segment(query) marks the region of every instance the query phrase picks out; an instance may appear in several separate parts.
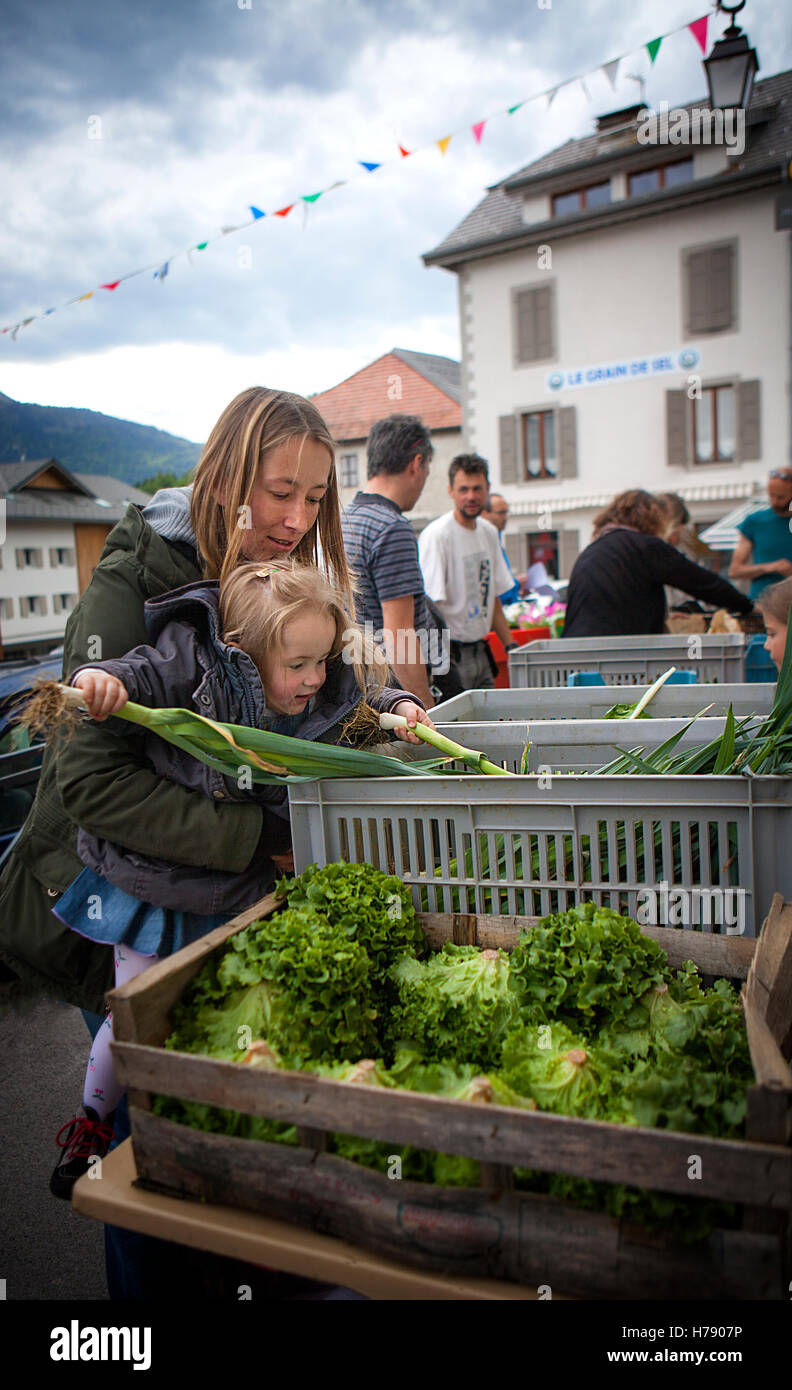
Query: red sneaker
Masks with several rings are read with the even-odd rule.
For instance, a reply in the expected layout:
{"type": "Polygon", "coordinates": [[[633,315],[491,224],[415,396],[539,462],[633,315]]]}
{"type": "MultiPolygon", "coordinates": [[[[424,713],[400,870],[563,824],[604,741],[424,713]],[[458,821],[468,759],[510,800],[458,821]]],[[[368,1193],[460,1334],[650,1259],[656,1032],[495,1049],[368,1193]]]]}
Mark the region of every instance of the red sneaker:
{"type": "Polygon", "coordinates": [[[97,1156],[103,1158],[107,1153],[113,1137],[113,1126],[109,1120],[102,1121],[91,1107],[83,1107],[83,1114],[74,1118],[61,1127],[55,1141],[63,1151],[50,1179],[50,1192],[56,1196],[70,1201],[73,1185],[91,1166],[91,1159],[97,1156]]]}

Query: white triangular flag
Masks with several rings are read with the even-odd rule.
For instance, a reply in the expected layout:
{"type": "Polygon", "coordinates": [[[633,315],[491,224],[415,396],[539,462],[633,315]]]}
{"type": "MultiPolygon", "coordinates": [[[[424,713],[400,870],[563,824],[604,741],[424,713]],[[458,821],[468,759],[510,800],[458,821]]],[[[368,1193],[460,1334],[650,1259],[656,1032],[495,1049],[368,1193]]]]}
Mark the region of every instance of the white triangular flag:
{"type": "Polygon", "coordinates": [[[621,60],[619,58],[603,65],[602,69],[609,81],[613,90],[615,90],[619,65],[621,60]]]}

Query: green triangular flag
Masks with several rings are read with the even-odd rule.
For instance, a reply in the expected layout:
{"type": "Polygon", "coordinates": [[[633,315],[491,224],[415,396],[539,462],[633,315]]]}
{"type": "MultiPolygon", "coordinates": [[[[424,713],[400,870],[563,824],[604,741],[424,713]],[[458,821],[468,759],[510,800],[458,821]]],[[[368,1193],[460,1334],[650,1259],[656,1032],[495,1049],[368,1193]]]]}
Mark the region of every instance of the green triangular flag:
{"type": "Polygon", "coordinates": [[[302,200],[308,203],[315,203],[322,195],[321,191],[311,195],[302,195],[302,200]]]}
{"type": "Polygon", "coordinates": [[[525,102],[520,102],[513,106],[508,109],[508,114],[512,114],[516,112],[525,102]]]}
{"type": "Polygon", "coordinates": [[[659,51],[662,41],[662,37],[648,42],[646,46],[652,64],[653,64],[659,51]]]}

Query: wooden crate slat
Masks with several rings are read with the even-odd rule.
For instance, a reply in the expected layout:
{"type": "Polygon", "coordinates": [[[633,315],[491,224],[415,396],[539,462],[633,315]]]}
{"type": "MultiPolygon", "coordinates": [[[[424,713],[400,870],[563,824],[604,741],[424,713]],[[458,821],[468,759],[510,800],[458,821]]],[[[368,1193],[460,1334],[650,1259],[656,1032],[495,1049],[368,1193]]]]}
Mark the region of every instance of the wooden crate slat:
{"type": "Polygon", "coordinates": [[[113,1052],[116,1075],[122,1085],[304,1125],[473,1157],[484,1161],[524,1166],[678,1193],[787,1208],[792,1206],[792,1150],[661,1130],[651,1130],[544,1113],[455,1101],[441,1097],[336,1082],[300,1073],[264,1072],[244,1065],[132,1044],[114,1043],[113,1052]],[[690,1155],[701,1157],[702,1179],[692,1182],[688,1175],[690,1155]]]}
{"type": "Polygon", "coordinates": [[[788,1058],[792,1049],[792,904],[785,904],[780,894],[776,894],[763,927],[751,967],[751,980],[756,991],[756,1003],[784,1056],[788,1058]]]}
{"type": "Polygon", "coordinates": [[[330,1155],[199,1132],[132,1111],[136,1158],[140,1175],[152,1174],[154,1185],[195,1198],[250,1209],[305,1225],[427,1270],[464,1275],[485,1274],[588,1298],[669,1299],[784,1299],[787,1295],[779,1243],[772,1237],[737,1231],[717,1231],[705,1242],[686,1247],[621,1226],[604,1213],[588,1212],[539,1194],[504,1192],[497,1197],[483,1189],[448,1189],[389,1178],[330,1155]]]}

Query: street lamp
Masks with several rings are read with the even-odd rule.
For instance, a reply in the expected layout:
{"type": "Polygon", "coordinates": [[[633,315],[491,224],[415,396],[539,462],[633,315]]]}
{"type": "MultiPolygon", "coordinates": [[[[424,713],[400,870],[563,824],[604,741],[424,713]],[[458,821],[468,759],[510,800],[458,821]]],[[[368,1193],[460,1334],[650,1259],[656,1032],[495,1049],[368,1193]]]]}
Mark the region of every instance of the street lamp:
{"type": "Polygon", "coordinates": [[[734,5],[728,5],[718,0],[717,9],[731,16],[731,23],[720,40],[714,46],[708,58],[704,60],[712,109],[748,108],[754,76],[759,69],[756,51],[749,47],[747,38],[734,21],[734,16],[745,7],[746,0],[734,5]]]}

